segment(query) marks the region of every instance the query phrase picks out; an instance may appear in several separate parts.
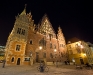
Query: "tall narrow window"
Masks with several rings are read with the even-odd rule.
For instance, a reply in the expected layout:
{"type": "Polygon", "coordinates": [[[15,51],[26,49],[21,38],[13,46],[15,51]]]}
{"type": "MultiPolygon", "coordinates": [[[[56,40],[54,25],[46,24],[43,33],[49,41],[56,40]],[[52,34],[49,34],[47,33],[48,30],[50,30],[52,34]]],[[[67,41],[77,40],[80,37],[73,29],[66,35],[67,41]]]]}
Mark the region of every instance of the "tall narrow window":
{"type": "Polygon", "coordinates": [[[14,57],[12,57],[11,62],[14,62],[14,57]]]}
{"type": "Polygon", "coordinates": [[[52,43],[50,43],[50,48],[52,48],[52,43]]]}
{"type": "Polygon", "coordinates": [[[45,50],[46,48],[46,39],[45,41],[43,37],[39,42],[39,46],[42,46],[45,50]]]}
{"type": "Polygon", "coordinates": [[[54,49],[56,49],[56,45],[54,45],[54,49]]]}
{"type": "Polygon", "coordinates": [[[30,44],[32,45],[32,40],[30,40],[30,44]]]}
{"type": "Polygon", "coordinates": [[[50,42],[53,36],[52,34],[49,34],[50,40],[50,42]]]}
{"type": "Polygon", "coordinates": [[[46,58],[46,53],[43,53],[43,57],[46,58]]]}
{"type": "Polygon", "coordinates": [[[22,29],[22,30],[21,34],[24,35],[25,35],[25,30],[22,29]]]}
{"type": "Polygon", "coordinates": [[[61,57],[63,57],[63,53],[61,51],[61,57]]]}
{"type": "Polygon", "coordinates": [[[22,33],[21,32],[21,28],[18,28],[17,33],[18,34],[22,33]]]}
{"type": "Polygon", "coordinates": [[[51,52],[50,54],[50,58],[53,58],[53,56],[51,52]]]}
{"type": "Polygon", "coordinates": [[[20,45],[16,45],[16,51],[20,51],[20,45]]]}

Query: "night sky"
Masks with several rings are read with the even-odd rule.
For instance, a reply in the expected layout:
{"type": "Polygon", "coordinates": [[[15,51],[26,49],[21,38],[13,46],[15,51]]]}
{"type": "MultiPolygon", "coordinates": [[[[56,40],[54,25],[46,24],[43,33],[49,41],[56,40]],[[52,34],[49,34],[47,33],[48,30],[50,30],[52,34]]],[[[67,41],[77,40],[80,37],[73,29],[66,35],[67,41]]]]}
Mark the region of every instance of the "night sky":
{"type": "Polygon", "coordinates": [[[46,14],[47,14],[52,25],[56,33],[57,33],[58,27],[59,26],[61,27],[66,40],[67,41],[71,38],[76,37],[87,42],[89,42],[93,43],[93,26],[92,28],[93,22],[92,23],[93,19],[93,6],[92,2],[87,1],[83,0],[70,0],[72,1],[68,0],[30,0],[26,1],[22,0],[2,0],[4,1],[0,2],[0,45],[5,45],[10,32],[12,31],[14,24],[15,20],[15,16],[16,16],[22,12],[25,6],[26,3],[27,5],[27,12],[28,14],[31,10],[32,17],[35,22],[35,24],[39,24],[38,23],[42,18],[46,12],[46,14]]]}

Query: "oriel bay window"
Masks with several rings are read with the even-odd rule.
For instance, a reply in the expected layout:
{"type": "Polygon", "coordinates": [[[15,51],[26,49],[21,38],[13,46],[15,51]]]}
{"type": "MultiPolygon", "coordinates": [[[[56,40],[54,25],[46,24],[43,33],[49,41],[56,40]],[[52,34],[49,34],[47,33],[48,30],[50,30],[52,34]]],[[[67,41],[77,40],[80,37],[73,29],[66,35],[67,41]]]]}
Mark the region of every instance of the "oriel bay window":
{"type": "Polygon", "coordinates": [[[18,34],[25,35],[25,30],[21,28],[18,28],[17,33],[18,34]]]}

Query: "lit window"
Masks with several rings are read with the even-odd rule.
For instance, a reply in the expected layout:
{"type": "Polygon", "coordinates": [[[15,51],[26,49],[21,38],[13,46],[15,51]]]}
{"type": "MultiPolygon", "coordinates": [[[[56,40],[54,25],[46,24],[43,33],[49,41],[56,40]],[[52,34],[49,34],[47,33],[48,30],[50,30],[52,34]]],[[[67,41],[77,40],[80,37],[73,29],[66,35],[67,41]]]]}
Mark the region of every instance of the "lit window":
{"type": "Polygon", "coordinates": [[[30,58],[28,57],[23,60],[25,61],[30,61],[30,58]]]}

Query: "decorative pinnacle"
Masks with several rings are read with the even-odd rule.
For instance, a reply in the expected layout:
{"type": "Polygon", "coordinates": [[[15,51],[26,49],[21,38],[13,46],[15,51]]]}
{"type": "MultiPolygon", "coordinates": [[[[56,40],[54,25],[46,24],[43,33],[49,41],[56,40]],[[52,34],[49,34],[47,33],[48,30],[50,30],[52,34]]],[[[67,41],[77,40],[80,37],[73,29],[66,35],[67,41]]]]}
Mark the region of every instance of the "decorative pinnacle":
{"type": "Polygon", "coordinates": [[[28,4],[25,4],[25,10],[27,5],[28,4]]]}

